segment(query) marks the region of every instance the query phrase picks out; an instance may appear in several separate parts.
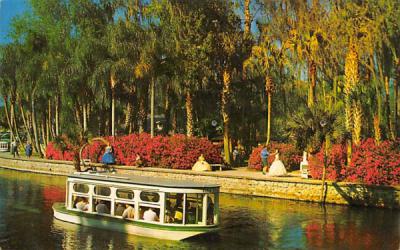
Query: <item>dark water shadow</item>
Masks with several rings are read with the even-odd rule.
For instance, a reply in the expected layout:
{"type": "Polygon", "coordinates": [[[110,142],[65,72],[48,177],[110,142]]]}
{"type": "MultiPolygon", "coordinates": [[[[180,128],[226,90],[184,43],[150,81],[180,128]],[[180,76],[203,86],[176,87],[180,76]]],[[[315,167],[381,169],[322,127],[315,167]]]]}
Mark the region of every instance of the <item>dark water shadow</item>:
{"type": "Polygon", "coordinates": [[[351,205],[364,206],[375,206],[389,208],[399,208],[397,199],[396,190],[393,186],[378,186],[359,184],[348,184],[340,185],[335,182],[331,184],[334,189],[351,205]]]}

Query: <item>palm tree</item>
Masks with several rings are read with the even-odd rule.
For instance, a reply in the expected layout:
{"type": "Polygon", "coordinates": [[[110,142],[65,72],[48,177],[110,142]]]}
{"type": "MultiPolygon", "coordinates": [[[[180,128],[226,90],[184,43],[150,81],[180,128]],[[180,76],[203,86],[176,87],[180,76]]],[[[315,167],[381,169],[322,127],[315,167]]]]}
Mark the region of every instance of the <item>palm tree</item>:
{"type": "Polygon", "coordinates": [[[253,46],[252,51],[250,56],[244,63],[244,68],[249,68],[254,72],[258,71],[265,79],[265,89],[267,96],[267,134],[266,145],[268,145],[270,141],[271,133],[271,124],[272,102],[272,95],[274,87],[272,78],[271,73],[272,63],[278,63],[279,58],[282,53],[278,51],[278,49],[273,43],[272,44],[267,36],[268,35],[264,35],[261,42],[257,45],[253,46]]]}

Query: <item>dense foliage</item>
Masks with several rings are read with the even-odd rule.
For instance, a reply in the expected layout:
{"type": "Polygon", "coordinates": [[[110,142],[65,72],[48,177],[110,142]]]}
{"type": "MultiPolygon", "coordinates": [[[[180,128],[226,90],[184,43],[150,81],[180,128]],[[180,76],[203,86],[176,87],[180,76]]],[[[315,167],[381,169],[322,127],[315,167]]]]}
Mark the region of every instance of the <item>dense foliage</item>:
{"type": "MultiPolygon", "coordinates": [[[[369,184],[382,185],[400,185],[400,141],[384,141],[379,145],[372,139],[368,139],[361,142],[359,146],[354,146],[351,163],[348,166],[346,165],[347,151],[346,147],[339,145],[333,145],[327,158],[327,179],[331,180],[342,181],[361,182],[369,184]]],[[[324,153],[323,154],[323,149],[313,157],[309,167],[311,176],[314,178],[320,179],[322,170],[324,153]]]]}
{"type": "MultiPolygon", "coordinates": [[[[125,136],[120,136],[113,138],[109,137],[104,139],[109,140],[116,156],[117,164],[132,166],[155,167],[161,167],[177,169],[191,169],[201,153],[210,164],[218,164],[222,163],[220,148],[204,138],[187,137],[183,135],[176,135],[168,137],[158,136],[153,138],[147,133],[140,134],[133,134],[125,136]],[[137,157],[140,156],[140,164],[137,157]]],[[[82,154],[82,158],[89,159],[93,162],[99,162],[104,151],[105,143],[98,142],[94,142],[85,148],[82,154]]],[[[46,149],[46,156],[48,159],[61,160],[73,160],[73,156],[68,147],[63,150],[51,143],[49,143],[46,149]]]]}

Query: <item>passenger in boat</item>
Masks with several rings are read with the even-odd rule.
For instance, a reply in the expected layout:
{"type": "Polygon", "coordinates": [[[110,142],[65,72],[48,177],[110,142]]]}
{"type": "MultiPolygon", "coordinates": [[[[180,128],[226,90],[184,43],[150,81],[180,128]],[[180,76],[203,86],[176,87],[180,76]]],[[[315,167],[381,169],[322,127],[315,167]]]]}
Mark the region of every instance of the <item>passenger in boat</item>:
{"type": "Polygon", "coordinates": [[[110,214],[110,211],[106,204],[105,205],[104,201],[100,200],[98,204],[96,206],[96,212],[100,213],[109,214],[110,214]]]}
{"type": "Polygon", "coordinates": [[[174,222],[176,222],[181,223],[183,219],[183,204],[182,206],[183,200],[183,194],[178,192],[176,202],[174,209],[174,219],[173,217],[174,222]]]}
{"type": "Polygon", "coordinates": [[[208,200],[207,215],[207,225],[213,224],[214,220],[214,204],[211,198],[209,196],[207,200],[208,200]]]}
{"type": "Polygon", "coordinates": [[[125,210],[123,212],[122,217],[125,218],[134,218],[134,212],[135,212],[133,207],[131,205],[127,204],[124,206],[126,206],[125,210]]]}
{"type": "Polygon", "coordinates": [[[89,207],[89,204],[86,198],[78,198],[80,197],[76,198],[80,200],[76,203],[75,207],[76,205],[76,208],[82,211],[88,211],[89,207]]]}
{"type": "Polygon", "coordinates": [[[165,222],[170,223],[174,222],[172,221],[174,220],[172,214],[173,216],[173,209],[171,205],[171,201],[170,200],[166,200],[166,204],[165,217],[165,222]]]}
{"type": "Polygon", "coordinates": [[[125,209],[124,205],[120,203],[118,203],[115,210],[115,215],[118,216],[122,216],[125,209]]]}
{"type": "Polygon", "coordinates": [[[152,208],[150,208],[144,212],[143,219],[146,221],[159,221],[159,219],[158,215],[154,212],[152,208]]]}

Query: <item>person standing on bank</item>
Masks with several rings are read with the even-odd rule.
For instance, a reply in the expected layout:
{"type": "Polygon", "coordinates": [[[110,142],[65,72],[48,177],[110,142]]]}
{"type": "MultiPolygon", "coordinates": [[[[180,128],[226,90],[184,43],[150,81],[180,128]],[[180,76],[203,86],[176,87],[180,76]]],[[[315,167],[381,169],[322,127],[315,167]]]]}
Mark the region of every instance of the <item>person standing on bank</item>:
{"type": "Polygon", "coordinates": [[[19,157],[18,146],[18,144],[16,140],[13,140],[11,144],[11,152],[14,158],[17,156],[19,157]]]}
{"type": "Polygon", "coordinates": [[[25,148],[25,153],[28,158],[30,158],[32,154],[32,147],[30,143],[28,142],[25,148]]]}
{"type": "Polygon", "coordinates": [[[267,171],[266,171],[268,163],[268,159],[269,153],[266,146],[264,146],[260,153],[261,160],[262,164],[262,169],[261,169],[263,174],[265,175],[267,171]]]}

